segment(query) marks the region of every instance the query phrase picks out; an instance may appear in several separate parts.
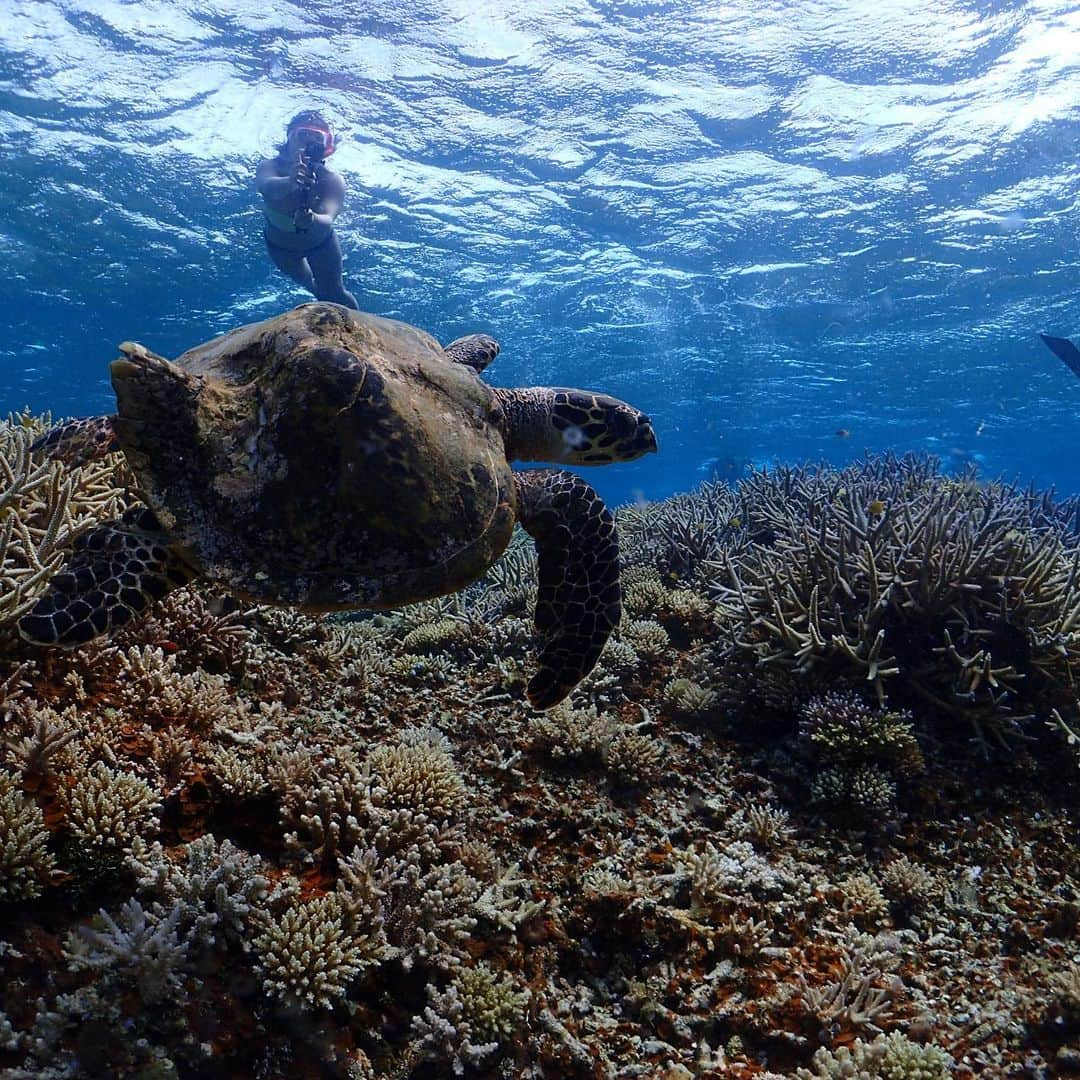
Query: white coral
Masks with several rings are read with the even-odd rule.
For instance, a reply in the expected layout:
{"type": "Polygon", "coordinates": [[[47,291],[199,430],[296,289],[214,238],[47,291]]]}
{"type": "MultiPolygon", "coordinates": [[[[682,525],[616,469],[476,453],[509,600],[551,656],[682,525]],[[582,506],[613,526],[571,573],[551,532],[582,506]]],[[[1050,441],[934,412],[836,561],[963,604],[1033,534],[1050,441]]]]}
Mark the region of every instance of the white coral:
{"type": "Polygon", "coordinates": [[[175,903],[162,917],[146,911],[137,900],[131,899],[122,908],[117,920],[102,909],[96,919],[97,926],[80,926],[69,934],[65,945],[72,971],[93,970],[109,978],[117,978],[132,982],[144,1003],[153,1005],[181,990],[181,972],[190,938],[188,934],[181,935],[178,929],[183,913],[181,903],[175,903]]]}
{"type": "Polygon", "coordinates": [[[67,812],[66,824],[74,835],[93,847],[129,849],[136,837],[155,831],[160,804],[148,784],[133,774],[118,772],[99,762],[90,772],[84,773],[64,796],[67,812]]]}
{"type": "Polygon", "coordinates": [[[328,1008],[345,998],[352,983],[364,970],[380,961],[386,952],[381,933],[369,933],[367,929],[353,924],[352,916],[340,894],[332,893],[309,901],[293,900],[278,917],[265,916],[262,932],[255,937],[253,945],[264,988],[287,1003],[308,1008],[328,1008]]]}
{"type": "Polygon", "coordinates": [[[18,900],[34,898],[40,894],[42,882],[47,879],[54,866],[53,856],[46,849],[49,835],[45,827],[44,816],[34,801],[23,795],[19,789],[15,778],[6,772],[0,772],[0,900],[18,900]]]}

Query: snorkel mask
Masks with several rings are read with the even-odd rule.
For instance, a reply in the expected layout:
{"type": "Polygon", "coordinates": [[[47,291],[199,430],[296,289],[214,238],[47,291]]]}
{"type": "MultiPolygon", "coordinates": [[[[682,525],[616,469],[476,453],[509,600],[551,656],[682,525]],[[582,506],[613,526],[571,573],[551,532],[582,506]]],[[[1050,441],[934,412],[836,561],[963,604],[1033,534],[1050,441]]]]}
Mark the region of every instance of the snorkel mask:
{"type": "Polygon", "coordinates": [[[333,154],[336,148],[332,131],[328,128],[308,123],[303,123],[297,125],[289,131],[290,136],[298,134],[302,141],[304,155],[321,161],[333,154]]]}

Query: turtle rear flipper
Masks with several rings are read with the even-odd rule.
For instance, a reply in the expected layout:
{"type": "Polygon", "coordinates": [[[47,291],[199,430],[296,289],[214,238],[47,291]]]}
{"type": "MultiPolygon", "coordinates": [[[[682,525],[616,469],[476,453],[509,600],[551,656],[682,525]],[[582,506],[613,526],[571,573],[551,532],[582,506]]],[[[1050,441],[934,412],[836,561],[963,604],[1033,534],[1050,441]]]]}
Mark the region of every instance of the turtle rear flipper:
{"type": "Polygon", "coordinates": [[[39,438],[31,446],[31,452],[45,451],[49,457],[74,467],[81,466],[104,457],[120,448],[114,424],[115,416],[96,416],[71,420],[54,427],[39,438]]]}
{"type": "Polygon", "coordinates": [[[443,351],[450,360],[471,367],[480,374],[499,355],[500,347],[496,340],[488,335],[480,334],[472,334],[455,340],[446,346],[443,351]]]}
{"type": "Polygon", "coordinates": [[[21,636],[32,643],[69,648],[82,644],[119,627],[176,588],[188,583],[196,573],[169,548],[169,540],[151,511],[141,508],[127,511],[120,520],[106,521],[75,542],[71,559],[51,581],[47,592],[18,623],[21,636]]]}
{"type": "Polygon", "coordinates": [[[535,709],[547,709],[561,702],[592,669],[621,615],[618,544],[614,520],[597,493],[580,476],[561,470],[538,470],[514,473],[519,520],[537,544],[539,581],[534,623],[542,638],[537,671],[527,686],[527,697],[535,709]]]}

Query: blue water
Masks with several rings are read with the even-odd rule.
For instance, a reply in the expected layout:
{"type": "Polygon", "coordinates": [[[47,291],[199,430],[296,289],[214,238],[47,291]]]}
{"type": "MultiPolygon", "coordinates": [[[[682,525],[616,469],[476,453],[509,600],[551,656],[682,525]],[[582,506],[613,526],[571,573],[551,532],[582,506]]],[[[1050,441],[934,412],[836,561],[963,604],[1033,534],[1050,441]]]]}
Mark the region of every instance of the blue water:
{"type": "Polygon", "coordinates": [[[589,474],[609,501],[661,497],[715,474],[736,475],[750,461],[821,459],[840,464],[873,449],[929,450],[956,464],[1080,491],[1076,441],[1080,381],[1041,345],[1035,331],[1080,335],[1080,6],[1068,0],[1020,3],[830,0],[653,3],[304,1],[0,0],[0,255],[0,407],[82,414],[112,410],[105,367],[124,338],[172,355],[234,325],[266,317],[307,298],[267,262],[251,175],[298,109],[318,107],[337,125],[341,146],[333,161],[350,190],[338,227],[346,259],[346,281],[365,309],[417,323],[444,341],[477,329],[496,334],[504,348],[489,376],[499,384],[548,383],[606,389],[650,411],[661,439],[661,455],[589,474]]]}

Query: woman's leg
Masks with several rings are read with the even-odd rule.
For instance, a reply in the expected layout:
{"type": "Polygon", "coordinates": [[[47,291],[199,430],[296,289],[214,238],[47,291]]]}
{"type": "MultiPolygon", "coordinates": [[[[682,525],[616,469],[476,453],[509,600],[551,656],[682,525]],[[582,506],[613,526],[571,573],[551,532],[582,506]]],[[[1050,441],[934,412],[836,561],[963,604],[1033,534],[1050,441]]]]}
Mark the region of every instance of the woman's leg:
{"type": "Polygon", "coordinates": [[[266,247],[276,267],[294,281],[312,293],[316,293],[315,279],[304,252],[294,252],[281,248],[266,239],[266,247]]]}
{"type": "Polygon", "coordinates": [[[316,297],[320,300],[335,302],[359,311],[358,304],[354,296],[344,288],[342,280],[342,255],[340,245],[335,232],[331,232],[327,239],[316,248],[307,253],[307,259],[313,273],[315,285],[314,290],[316,297]]]}

